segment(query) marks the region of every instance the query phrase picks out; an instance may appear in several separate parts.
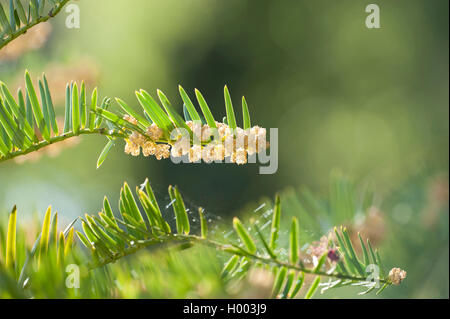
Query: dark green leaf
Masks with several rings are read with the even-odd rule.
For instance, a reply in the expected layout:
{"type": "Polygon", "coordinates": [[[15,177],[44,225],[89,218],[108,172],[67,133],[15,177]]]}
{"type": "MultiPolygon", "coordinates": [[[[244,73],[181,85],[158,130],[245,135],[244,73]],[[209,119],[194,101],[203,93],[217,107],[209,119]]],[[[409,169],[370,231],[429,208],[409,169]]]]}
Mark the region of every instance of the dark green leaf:
{"type": "Polygon", "coordinates": [[[51,124],[54,134],[57,135],[59,134],[58,127],[55,115],[55,112],[48,84],[46,77],[43,75],[44,86],[45,90],[45,94],[46,102],[48,107],[51,124]]]}
{"type": "Polygon", "coordinates": [[[286,277],[287,273],[287,269],[284,267],[282,267],[277,273],[276,277],[275,278],[273,287],[272,292],[272,298],[276,298],[278,295],[280,291],[286,277]]]}
{"type": "Polygon", "coordinates": [[[36,92],[32,83],[31,78],[27,70],[25,74],[26,86],[31,105],[37,125],[42,135],[46,141],[50,141],[50,132],[45,122],[43,114],[37,98],[36,92]]]}
{"type": "Polygon", "coordinates": [[[80,96],[80,103],[79,101],[80,107],[80,112],[81,124],[81,128],[85,128],[87,123],[88,123],[88,115],[86,99],[86,90],[84,80],[81,85],[80,96]]]}
{"type": "Polygon", "coordinates": [[[95,113],[97,106],[97,87],[93,90],[91,98],[91,104],[90,108],[91,112],[89,116],[89,129],[92,131],[95,127],[96,113],[95,113]]]}
{"type": "Polygon", "coordinates": [[[319,286],[320,280],[321,279],[320,276],[317,276],[314,280],[310,287],[305,296],[305,299],[311,299],[317,290],[319,286]]]}
{"type": "Polygon", "coordinates": [[[71,88],[69,84],[67,84],[66,89],[65,109],[65,120],[63,132],[66,133],[70,132],[72,128],[72,112],[71,93],[71,88]]]}
{"type": "Polygon", "coordinates": [[[200,207],[198,210],[199,214],[200,223],[201,229],[201,237],[203,238],[207,238],[208,229],[207,226],[207,221],[204,215],[204,209],[200,207]]]}
{"type": "Polygon", "coordinates": [[[232,129],[236,129],[237,126],[235,116],[231,98],[227,87],[225,84],[224,91],[224,96],[226,109],[227,119],[228,124],[232,129]]]}
{"type": "Polygon", "coordinates": [[[246,247],[249,252],[253,254],[256,252],[256,246],[253,240],[250,235],[237,217],[233,217],[233,225],[236,232],[246,247]]]}
{"type": "Polygon", "coordinates": [[[146,118],[135,111],[122,100],[120,98],[116,98],[116,100],[120,107],[127,113],[136,119],[146,127],[150,126],[151,124],[146,118]]]}
{"type": "Polygon", "coordinates": [[[201,121],[201,119],[192,102],[187,94],[183,88],[179,84],[179,91],[185,106],[190,117],[190,119],[194,120],[195,121],[201,121]]]}
{"type": "Polygon", "coordinates": [[[107,143],[100,154],[97,161],[97,168],[99,168],[102,164],[106,158],[109,153],[109,152],[113,146],[115,141],[113,139],[109,139],[107,143]]]}
{"type": "Polygon", "coordinates": [[[72,109],[72,127],[74,134],[78,134],[78,133],[80,129],[80,115],[79,94],[78,90],[77,83],[74,83],[74,84],[71,91],[72,99],[72,103],[71,107],[72,109]]]}
{"type": "Polygon", "coordinates": [[[269,247],[273,250],[276,248],[277,244],[276,242],[278,238],[278,234],[280,226],[281,210],[281,206],[280,199],[278,195],[276,195],[275,200],[275,204],[274,204],[272,221],[271,228],[271,237],[269,247]]]}
{"type": "Polygon", "coordinates": [[[292,221],[290,233],[290,248],[289,255],[290,261],[292,264],[296,264],[299,258],[299,228],[298,221],[296,217],[292,217],[292,221]]]}
{"type": "Polygon", "coordinates": [[[199,90],[195,89],[195,93],[199,104],[204,116],[206,121],[210,128],[217,128],[214,118],[203,96],[199,90]]]}
{"type": "Polygon", "coordinates": [[[249,129],[251,128],[251,124],[250,115],[247,103],[245,97],[242,97],[242,104],[243,122],[243,128],[244,130],[249,129]]]}

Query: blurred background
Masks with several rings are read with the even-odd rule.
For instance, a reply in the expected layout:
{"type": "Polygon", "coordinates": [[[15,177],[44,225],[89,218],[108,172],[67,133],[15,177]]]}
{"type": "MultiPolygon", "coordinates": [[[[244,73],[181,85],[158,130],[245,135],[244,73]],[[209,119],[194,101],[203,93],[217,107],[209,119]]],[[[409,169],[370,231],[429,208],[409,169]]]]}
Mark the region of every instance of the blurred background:
{"type": "Polygon", "coordinates": [[[316,194],[327,197],[330,172],[335,168],[350,176],[356,185],[372,185],[387,228],[384,242],[388,257],[413,275],[401,288],[389,292],[391,297],[448,297],[448,254],[449,42],[448,1],[376,1],[380,8],[381,29],[368,29],[365,25],[367,1],[278,1],[136,0],[132,1],[106,0],[72,1],[80,6],[81,29],[65,28],[66,13],[62,12],[48,23],[39,25],[0,53],[0,79],[13,88],[20,86],[26,68],[35,78],[45,71],[61,115],[63,111],[64,88],[67,82],[84,80],[89,88],[99,87],[100,96],[120,97],[130,105],[138,106],[134,91],[142,88],[153,94],[160,88],[180,111],[182,105],[177,86],[181,84],[193,96],[193,89],[198,88],[204,95],[217,119],[224,117],[223,86],[227,83],[236,107],[242,95],[246,96],[254,124],[279,130],[279,162],[277,174],[258,175],[258,165],[182,164],[126,155],[121,144],[114,149],[101,167],[96,169],[96,160],[107,139],[99,136],[87,136],[47,151],[39,156],[24,157],[0,164],[0,211],[7,211],[16,203],[24,219],[35,211],[43,212],[50,203],[68,221],[86,212],[94,213],[100,209],[104,194],[116,202],[123,180],[133,186],[142,183],[147,176],[158,193],[164,200],[168,184],[178,184],[189,205],[201,205],[214,216],[231,216],[249,203],[291,187],[295,189],[305,185],[316,194]]]}

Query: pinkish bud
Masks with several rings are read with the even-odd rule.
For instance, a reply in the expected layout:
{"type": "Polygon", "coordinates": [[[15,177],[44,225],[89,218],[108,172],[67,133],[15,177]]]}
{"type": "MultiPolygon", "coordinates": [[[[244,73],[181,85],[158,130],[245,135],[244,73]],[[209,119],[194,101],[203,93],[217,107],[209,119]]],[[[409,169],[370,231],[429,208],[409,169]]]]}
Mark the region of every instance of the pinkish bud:
{"type": "Polygon", "coordinates": [[[331,249],[329,250],[327,255],[330,260],[336,262],[338,262],[340,258],[338,253],[336,249],[331,249]]]}

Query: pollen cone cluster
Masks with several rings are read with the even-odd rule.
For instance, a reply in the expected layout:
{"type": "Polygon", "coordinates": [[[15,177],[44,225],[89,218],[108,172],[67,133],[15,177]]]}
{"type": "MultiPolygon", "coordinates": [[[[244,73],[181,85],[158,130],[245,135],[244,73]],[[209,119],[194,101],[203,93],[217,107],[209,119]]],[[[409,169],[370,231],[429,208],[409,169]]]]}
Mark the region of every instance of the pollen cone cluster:
{"type": "MultiPolygon", "coordinates": [[[[126,140],[125,153],[137,156],[141,154],[141,148],[144,156],[154,155],[157,159],[167,158],[171,155],[174,157],[179,157],[187,155],[189,162],[198,162],[202,160],[207,163],[215,161],[222,161],[229,157],[230,162],[238,164],[238,165],[247,163],[247,156],[257,153],[263,150],[267,147],[266,138],[266,129],[256,126],[246,130],[239,128],[233,129],[224,123],[216,122],[217,129],[198,122],[186,121],[187,125],[193,133],[193,138],[183,135],[178,135],[177,139],[167,143],[155,143],[163,137],[163,130],[153,123],[146,129],[146,136],[134,131],[126,140]]],[[[137,119],[125,114],[124,119],[135,125],[138,125],[137,119]]]]}
{"type": "MultiPolygon", "coordinates": [[[[137,132],[133,132],[126,140],[125,153],[130,154],[133,156],[139,156],[142,148],[142,155],[147,156],[153,155],[159,160],[163,158],[168,158],[170,155],[170,146],[166,144],[157,144],[156,141],[160,139],[163,135],[163,131],[154,124],[151,124],[146,131],[147,136],[151,138],[149,139],[141,134],[137,132]]],[[[124,119],[133,124],[137,126],[137,120],[131,116],[125,115],[124,119]]]]}
{"type": "Polygon", "coordinates": [[[395,285],[399,285],[406,277],[407,272],[399,268],[392,268],[389,273],[389,278],[391,282],[395,285]]]}
{"type": "Polygon", "coordinates": [[[189,148],[189,162],[196,162],[202,160],[207,163],[214,161],[223,161],[227,156],[230,161],[239,165],[247,163],[247,155],[252,155],[266,148],[266,130],[257,126],[250,129],[244,130],[241,128],[232,129],[228,125],[215,121],[217,129],[209,127],[208,125],[190,121],[185,122],[192,131],[196,139],[200,143],[189,148]],[[200,142],[204,144],[202,146],[200,142]]]}

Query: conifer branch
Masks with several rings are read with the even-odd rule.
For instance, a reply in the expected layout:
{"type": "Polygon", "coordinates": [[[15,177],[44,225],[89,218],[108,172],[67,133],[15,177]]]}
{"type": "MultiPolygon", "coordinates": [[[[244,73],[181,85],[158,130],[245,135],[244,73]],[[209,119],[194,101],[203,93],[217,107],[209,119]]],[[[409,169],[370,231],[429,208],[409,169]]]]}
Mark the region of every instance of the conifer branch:
{"type": "Polygon", "coordinates": [[[192,102],[183,88],[179,87],[181,99],[183,103],[184,118],[178,114],[162,91],[157,91],[162,107],[155,101],[150,94],[143,90],[135,93],[142,109],[142,113],[135,110],[117,97],[116,102],[123,112],[110,109],[111,99],[105,97],[99,104],[97,88],[93,90],[89,101],[88,93],[83,81],[78,89],[78,83],[68,83],[66,87],[65,112],[63,123],[64,128],[59,127],[52,98],[45,74],[38,81],[39,90],[35,87],[27,70],[25,76],[26,90],[19,89],[15,98],[4,82],[0,82],[0,163],[41,149],[49,145],[60,142],[79,135],[96,134],[104,135],[109,139],[97,161],[97,168],[103,163],[112,148],[115,139],[119,138],[125,141],[125,152],[134,156],[141,154],[145,156],[154,155],[158,160],[167,158],[171,155],[175,157],[187,156],[190,162],[197,162],[202,159],[206,162],[222,161],[227,157],[236,164],[246,164],[248,156],[258,153],[266,148],[266,130],[258,126],[250,127],[250,117],[247,103],[243,98],[242,110],[244,119],[243,128],[237,127],[230,95],[226,85],[224,92],[225,104],[228,116],[222,123],[215,120],[204,98],[198,90],[195,91],[203,115],[197,112],[192,102]]]}
{"type": "MultiPolygon", "coordinates": [[[[274,295],[278,296],[284,286],[284,291],[296,293],[280,295],[286,297],[294,297],[299,290],[286,285],[292,285],[292,280],[287,280],[288,272],[303,278],[305,274],[315,276],[316,280],[305,297],[312,297],[316,289],[321,286],[327,289],[351,285],[359,285],[368,288],[367,292],[372,291],[378,284],[390,286],[396,278],[384,275],[383,267],[378,253],[369,245],[370,254],[377,257],[366,257],[361,261],[345,228],[335,229],[336,241],[336,249],[326,250],[315,265],[307,267],[299,256],[299,228],[295,217],[292,223],[288,250],[290,251],[289,259],[280,255],[273,243],[271,247],[255,224],[246,228],[239,219],[234,218],[233,223],[236,236],[240,239],[240,243],[224,241],[224,238],[212,238],[203,231],[201,235],[191,234],[188,213],[178,189],[170,186],[169,190],[176,223],[174,231],[168,222],[169,218],[163,216],[147,179],[141,187],[136,189],[137,201],[126,182],[120,192],[119,205],[120,218],[114,215],[108,201],[105,197],[103,210],[96,216],[87,215],[81,219],[83,233],[77,232],[78,237],[94,256],[90,268],[102,267],[150,246],[182,245],[188,247],[198,244],[205,245],[232,255],[223,272],[224,276],[233,279],[234,275],[244,276],[250,268],[256,265],[270,266],[277,274],[277,279],[274,285],[274,295]],[[376,281],[371,280],[365,269],[370,265],[380,268],[380,274],[376,281]],[[259,241],[254,240],[250,231],[253,225],[260,237],[259,241]],[[334,278],[335,282],[319,283],[322,277],[334,278]],[[142,205],[143,211],[137,206],[138,202],[142,205]]],[[[272,222],[271,229],[278,233],[282,231],[279,224],[280,220],[278,215],[272,222]]],[[[280,214],[280,201],[276,200],[274,211],[280,214]]],[[[366,246],[361,242],[363,252],[367,252],[366,246]]],[[[278,238],[277,234],[271,234],[271,238],[278,238]]],[[[201,208],[198,214],[203,214],[201,208]]]]}
{"type": "Polygon", "coordinates": [[[50,0],[51,4],[51,8],[46,15],[42,15],[46,7],[45,0],[32,0],[29,2],[28,11],[23,6],[21,0],[16,0],[14,1],[10,0],[9,7],[9,20],[7,17],[2,5],[0,3],[0,50],[12,41],[25,33],[30,29],[38,24],[45,22],[58,14],[61,10],[70,0],[50,0]]]}

